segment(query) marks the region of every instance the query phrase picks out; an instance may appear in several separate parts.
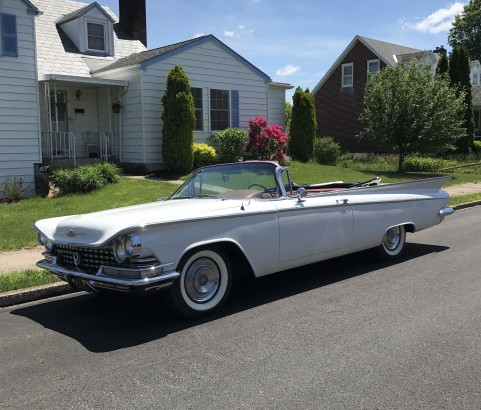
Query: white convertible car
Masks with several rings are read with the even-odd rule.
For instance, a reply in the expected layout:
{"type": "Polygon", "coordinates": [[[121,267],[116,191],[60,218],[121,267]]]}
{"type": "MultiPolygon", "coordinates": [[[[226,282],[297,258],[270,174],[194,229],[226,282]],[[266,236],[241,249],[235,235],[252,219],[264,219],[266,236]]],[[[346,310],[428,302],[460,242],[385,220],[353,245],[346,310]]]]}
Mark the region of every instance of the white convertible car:
{"type": "Polygon", "coordinates": [[[450,178],[442,177],[399,183],[381,184],[379,178],[362,183],[349,184],[344,182],[298,186],[291,182],[288,169],[271,162],[253,161],[211,166],[199,169],[167,200],[87,214],[39,220],[35,225],[41,244],[45,246],[44,259],[36,264],[78,288],[92,292],[112,291],[120,293],[150,293],[163,288],[172,306],[183,316],[194,317],[210,313],[219,308],[227,299],[233,280],[241,274],[250,273],[256,277],[374,247],[381,257],[388,259],[398,257],[403,249],[407,232],[414,232],[436,225],[453,212],[448,206],[449,195],[440,188],[450,178]]]}

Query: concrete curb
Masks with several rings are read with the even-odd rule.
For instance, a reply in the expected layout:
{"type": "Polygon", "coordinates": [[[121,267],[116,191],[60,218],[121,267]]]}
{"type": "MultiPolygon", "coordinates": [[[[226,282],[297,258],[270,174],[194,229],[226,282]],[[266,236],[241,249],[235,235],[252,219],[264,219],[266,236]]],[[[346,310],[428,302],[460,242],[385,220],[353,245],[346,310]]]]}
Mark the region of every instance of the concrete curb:
{"type": "Polygon", "coordinates": [[[14,305],[40,300],[56,296],[64,295],[70,293],[76,292],[69,284],[63,282],[59,283],[55,283],[41,286],[1,293],[0,294],[0,308],[2,308],[14,305]]]}
{"type": "MultiPolygon", "coordinates": [[[[63,283],[55,283],[38,287],[23,289],[4,293],[0,293],[0,308],[16,305],[20,304],[63,295],[76,292],[69,284],[61,282],[63,283]]],[[[472,202],[458,205],[453,207],[455,210],[459,210],[481,205],[481,201],[474,201],[472,202]]]]}

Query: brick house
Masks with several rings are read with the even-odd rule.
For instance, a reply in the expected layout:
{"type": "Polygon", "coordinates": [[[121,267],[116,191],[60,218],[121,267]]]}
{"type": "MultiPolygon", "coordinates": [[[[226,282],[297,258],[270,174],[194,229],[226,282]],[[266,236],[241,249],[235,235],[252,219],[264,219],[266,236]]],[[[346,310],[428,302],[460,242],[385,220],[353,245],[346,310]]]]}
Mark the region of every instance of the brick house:
{"type": "Polygon", "coordinates": [[[436,51],[421,50],[367,38],[357,35],[346,48],[313,90],[315,99],[317,126],[317,136],[332,136],[346,150],[352,152],[380,152],[380,147],[365,139],[360,140],[356,137],[362,129],[362,125],[358,119],[362,111],[364,94],[369,72],[374,73],[387,66],[393,66],[398,63],[407,63],[413,59],[420,61],[431,66],[433,74],[440,56],[436,51]]]}

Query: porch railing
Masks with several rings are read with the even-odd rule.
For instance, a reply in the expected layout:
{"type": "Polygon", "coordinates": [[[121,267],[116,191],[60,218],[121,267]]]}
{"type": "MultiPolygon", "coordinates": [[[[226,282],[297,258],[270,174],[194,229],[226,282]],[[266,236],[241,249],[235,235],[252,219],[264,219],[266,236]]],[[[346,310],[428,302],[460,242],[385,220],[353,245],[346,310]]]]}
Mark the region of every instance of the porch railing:
{"type": "Polygon", "coordinates": [[[100,133],[100,156],[103,161],[108,162],[109,157],[118,157],[118,147],[116,135],[113,133],[100,133]]]}
{"type": "Polygon", "coordinates": [[[75,146],[76,138],[74,134],[70,132],[42,132],[42,157],[45,158],[55,159],[64,158],[73,159],[75,164],[76,156],[76,150],[75,146]]]}

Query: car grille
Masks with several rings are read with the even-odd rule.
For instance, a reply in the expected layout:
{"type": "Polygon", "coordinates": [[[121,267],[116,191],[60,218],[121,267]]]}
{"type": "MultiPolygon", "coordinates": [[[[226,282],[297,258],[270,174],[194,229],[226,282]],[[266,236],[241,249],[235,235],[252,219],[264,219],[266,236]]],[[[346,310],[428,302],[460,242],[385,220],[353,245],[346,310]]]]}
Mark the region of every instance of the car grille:
{"type": "Polygon", "coordinates": [[[68,269],[76,270],[95,275],[98,271],[101,265],[112,266],[121,266],[114,258],[112,249],[106,248],[91,248],[75,247],[67,245],[55,245],[52,251],[52,254],[57,257],[57,263],[61,266],[68,269]]]}

